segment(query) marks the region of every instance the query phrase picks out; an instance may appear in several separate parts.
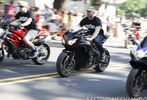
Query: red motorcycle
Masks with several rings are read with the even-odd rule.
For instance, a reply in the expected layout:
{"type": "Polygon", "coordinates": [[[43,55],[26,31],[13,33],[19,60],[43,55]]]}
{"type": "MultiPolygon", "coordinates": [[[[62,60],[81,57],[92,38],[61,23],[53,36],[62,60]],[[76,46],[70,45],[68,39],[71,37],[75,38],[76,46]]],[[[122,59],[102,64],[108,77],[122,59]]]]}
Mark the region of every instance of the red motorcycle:
{"type": "MultiPolygon", "coordinates": [[[[10,56],[14,58],[15,59],[20,59],[20,58],[25,60],[29,59],[30,56],[33,52],[33,50],[28,47],[24,42],[23,40],[25,33],[26,35],[27,29],[25,29],[25,28],[18,25],[8,25],[9,21],[8,23],[7,20],[2,20],[0,26],[1,26],[0,31],[0,62],[2,62],[4,58],[4,51],[5,49],[8,55],[7,56],[7,57],[11,57],[10,56]]],[[[39,53],[36,57],[32,59],[35,64],[40,64],[40,65],[45,63],[47,62],[50,55],[50,48],[48,44],[47,45],[46,40],[48,37],[49,36],[45,35],[45,30],[38,30],[38,36],[33,40],[32,41],[37,49],[39,53]]]]}
{"type": "Polygon", "coordinates": [[[131,45],[135,45],[136,43],[133,42],[135,41],[136,42],[140,41],[140,35],[137,29],[135,28],[126,28],[125,31],[125,48],[127,48],[131,45]],[[133,41],[132,42],[132,40],[133,40],[133,41]]]}

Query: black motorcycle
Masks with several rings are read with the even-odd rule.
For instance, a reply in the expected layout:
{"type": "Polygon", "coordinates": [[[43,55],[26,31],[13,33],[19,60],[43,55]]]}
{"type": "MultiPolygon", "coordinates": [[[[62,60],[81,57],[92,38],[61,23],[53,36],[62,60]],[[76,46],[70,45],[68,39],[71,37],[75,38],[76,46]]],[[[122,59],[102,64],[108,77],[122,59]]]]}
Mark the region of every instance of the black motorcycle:
{"type": "Polygon", "coordinates": [[[131,70],[127,79],[126,85],[126,89],[129,96],[129,97],[133,98],[135,97],[139,97],[141,94],[144,88],[145,89],[147,86],[147,37],[145,37],[143,41],[136,46],[137,47],[132,48],[130,55],[131,56],[130,65],[132,66],[132,70],[131,70]]]}
{"type": "MultiPolygon", "coordinates": [[[[56,64],[56,68],[59,75],[63,77],[68,77],[73,71],[74,70],[80,70],[82,68],[93,68],[98,72],[103,72],[108,66],[110,59],[110,55],[107,49],[105,49],[105,55],[106,53],[105,61],[104,63],[100,62],[100,53],[98,49],[94,43],[87,40],[85,38],[90,36],[87,34],[89,30],[85,29],[80,29],[80,30],[73,32],[75,31],[68,31],[63,35],[62,44],[63,44],[65,48],[60,54],[57,60],[56,64]]],[[[104,36],[103,43],[107,40],[108,36],[104,36]]]]}

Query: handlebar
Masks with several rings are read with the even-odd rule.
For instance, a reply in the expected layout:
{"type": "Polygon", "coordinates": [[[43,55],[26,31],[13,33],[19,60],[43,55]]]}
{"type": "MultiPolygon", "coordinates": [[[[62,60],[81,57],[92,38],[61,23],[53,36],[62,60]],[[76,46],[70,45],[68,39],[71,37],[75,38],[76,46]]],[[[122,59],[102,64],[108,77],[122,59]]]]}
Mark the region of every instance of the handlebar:
{"type": "Polygon", "coordinates": [[[78,37],[76,38],[80,37],[84,37],[84,36],[89,34],[89,30],[87,29],[81,29],[76,32],[74,32],[75,37],[78,37]],[[86,33],[87,33],[87,34],[86,35],[86,33]]]}
{"type": "Polygon", "coordinates": [[[27,32],[27,29],[26,28],[21,26],[22,25],[10,25],[10,27],[12,27],[16,30],[20,29],[24,31],[25,32],[27,32]]]}

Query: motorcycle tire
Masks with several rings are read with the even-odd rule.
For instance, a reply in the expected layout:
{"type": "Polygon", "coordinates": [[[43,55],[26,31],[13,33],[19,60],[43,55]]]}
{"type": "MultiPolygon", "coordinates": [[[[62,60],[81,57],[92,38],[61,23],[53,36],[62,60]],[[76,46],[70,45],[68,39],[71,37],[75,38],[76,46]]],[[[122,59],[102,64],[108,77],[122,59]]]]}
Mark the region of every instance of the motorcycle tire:
{"type": "Polygon", "coordinates": [[[140,72],[141,74],[140,69],[137,69],[133,68],[130,72],[128,77],[127,80],[126,85],[126,89],[127,93],[130,98],[136,98],[140,96],[142,92],[143,88],[143,86],[139,87],[137,86],[137,88],[134,86],[138,85],[138,82],[137,84],[139,77],[140,72]],[[139,90],[134,90],[137,89],[138,89],[139,90]]]}
{"type": "Polygon", "coordinates": [[[56,69],[58,73],[61,77],[67,77],[71,75],[74,69],[74,61],[72,58],[71,61],[72,59],[71,63],[73,64],[69,64],[70,61],[69,60],[70,57],[68,53],[64,52],[61,52],[57,60],[56,65],[56,69]]]}
{"type": "Polygon", "coordinates": [[[94,69],[97,71],[95,72],[104,72],[108,66],[110,61],[110,55],[107,49],[105,49],[106,57],[106,62],[102,63],[100,63],[97,65],[96,66],[94,69]]]}
{"type": "Polygon", "coordinates": [[[43,65],[43,64],[47,63],[48,60],[50,55],[50,48],[48,44],[44,43],[40,45],[37,45],[37,46],[41,46],[42,45],[46,50],[47,53],[41,53],[44,52],[42,50],[44,50],[42,48],[38,50],[39,53],[38,56],[32,59],[34,63],[38,65],[43,65]],[[46,54],[46,56],[43,58],[42,59],[41,58],[42,57],[41,54],[46,54]],[[41,60],[40,59],[41,59],[41,60]]]}

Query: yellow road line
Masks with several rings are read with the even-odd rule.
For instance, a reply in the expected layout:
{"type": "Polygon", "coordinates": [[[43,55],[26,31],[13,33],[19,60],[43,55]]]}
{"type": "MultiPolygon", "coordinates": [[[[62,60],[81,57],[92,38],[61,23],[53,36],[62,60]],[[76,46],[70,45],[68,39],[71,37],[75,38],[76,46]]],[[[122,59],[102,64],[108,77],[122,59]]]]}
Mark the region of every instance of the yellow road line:
{"type": "MultiPolygon", "coordinates": [[[[7,81],[16,80],[28,78],[39,77],[49,75],[57,75],[57,72],[52,72],[54,73],[47,73],[43,74],[31,75],[18,77],[8,78],[4,79],[0,79],[0,82],[7,81]]],[[[122,67],[128,67],[130,65],[128,64],[125,65],[124,63],[125,66],[122,67]]],[[[109,68],[115,67],[113,66],[109,66],[109,68]]],[[[82,72],[81,70],[81,73],[86,72],[84,71],[82,72]]],[[[78,73],[80,72],[75,72],[78,73]]]]}
{"type": "Polygon", "coordinates": [[[57,75],[57,72],[53,72],[55,73],[47,73],[43,74],[31,75],[18,77],[8,78],[4,79],[0,79],[0,82],[9,81],[13,80],[11,81],[16,80],[28,78],[39,77],[49,75],[57,75]]]}
{"type": "Polygon", "coordinates": [[[59,75],[56,75],[54,76],[42,77],[30,79],[21,80],[15,81],[10,82],[0,83],[0,86],[5,85],[15,84],[20,83],[31,82],[32,81],[45,79],[57,77],[59,75]]]}
{"type": "MultiPolygon", "coordinates": [[[[35,81],[35,80],[49,79],[49,78],[54,78],[59,76],[60,77],[59,75],[55,74],[54,75],[52,74],[53,76],[44,76],[44,77],[33,78],[33,79],[22,79],[22,80],[18,80],[18,81],[4,82],[4,83],[0,83],[0,86],[2,86],[2,85],[10,85],[10,84],[25,83],[25,82],[31,82],[31,81],[35,81]]],[[[92,72],[92,71],[83,71],[83,72],[77,72],[77,73],[75,73],[75,72],[73,73],[75,75],[75,74],[82,74],[83,72],[92,72]]],[[[33,75],[33,76],[37,76],[37,75],[33,75]]],[[[38,75],[39,76],[39,75],[38,75]]],[[[65,77],[66,78],[66,77],[65,77]]],[[[14,79],[15,79],[15,78],[14,79]]]]}
{"type": "MultiPolygon", "coordinates": [[[[58,72],[52,72],[54,73],[49,73],[41,74],[33,75],[18,77],[3,79],[1,79],[0,82],[4,82],[4,83],[0,83],[0,86],[5,85],[13,84],[20,83],[31,82],[32,81],[45,79],[59,77],[57,76],[61,77],[56,73],[58,72]],[[26,78],[33,78],[31,79],[24,79],[26,78]],[[47,75],[53,75],[51,76],[45,76],[47,75]],[[5,82],[6,81],[11,81],[9,82],[5,82]],[[19,80],[20,79],[22,80],[19,80]]],[[[79,74],[88,73],[89,72],[93,72],[93,70],[84,70],[86,71],[75,72],[73,73],[74,75],[79,74]]]]}
{"type": "Polygon", "coordinates": [[[47,73],[43,74],[31,75],[26,76],[16,77],[12,78],[0,79],[0,82],[7,81],[15,80],[27,78],[39,77],[49,75],[57,75],[57,73],[55,72],[53,73],[47,73]]]}

